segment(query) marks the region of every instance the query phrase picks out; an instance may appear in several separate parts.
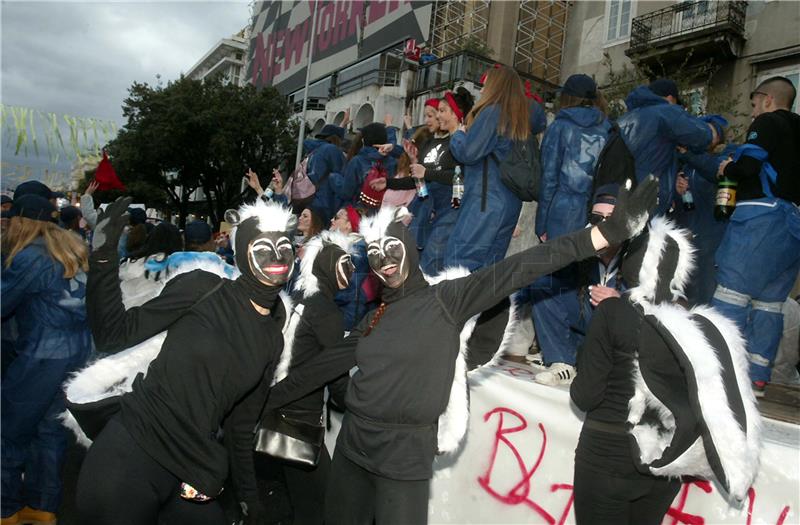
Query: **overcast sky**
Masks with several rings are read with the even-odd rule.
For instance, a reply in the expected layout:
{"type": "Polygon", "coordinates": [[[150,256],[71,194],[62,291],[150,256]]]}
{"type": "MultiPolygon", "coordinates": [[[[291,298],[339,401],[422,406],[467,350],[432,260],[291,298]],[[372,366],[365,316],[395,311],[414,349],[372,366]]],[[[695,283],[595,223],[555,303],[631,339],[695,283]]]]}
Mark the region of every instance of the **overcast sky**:
{"type": "MultiPolygon", "coordinates": [[[[0,3],[2,65],[0,73],[3,104],[33,108],[41,111],[117,121],[122,126],[121,104],[132,82],[139,81],[154,84],[158,73],[164,82],[176,78],[195,64],[216,42],[237,32],[249,24],[249,7],[246,1],[229,0],[216,2],[177,1],[173,2],[70,2],[4,1],[0,3]]],[[[3,139],[3,161],[10,161],[7,141],[3,139]]],[[[33,163],[34,159],[16,159],[22,163],[33,163]]]]}

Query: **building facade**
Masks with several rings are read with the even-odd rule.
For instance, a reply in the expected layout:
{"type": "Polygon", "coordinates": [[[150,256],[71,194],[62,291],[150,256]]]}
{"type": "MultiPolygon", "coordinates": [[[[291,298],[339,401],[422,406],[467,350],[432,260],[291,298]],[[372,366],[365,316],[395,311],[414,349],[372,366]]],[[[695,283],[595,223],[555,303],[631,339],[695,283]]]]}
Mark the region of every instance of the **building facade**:
{"type": "Polygon", "coordinates": [[[566,31],[568,3],[563,1],[420,0],[344,1],[316,3],[316,25],[312,18],[311,3],[270,1],[255,3],[248,56],[247,77],[257,87],[271,85],[286,95],[297,111],[301,111],[309,41],[314,43],[306,117],[314,132],[326,122],[339,123],[348,109],[355,127],[374,121],[382,121],[388,113],[394,123],[400,123],[404,114],[409,112],[420,121],[424,100],[456,86],[464,86],[477,94],[480,76],[496,62],[513,65],[536,93],[550,94],[560,77],[560,62],[566,31]],[[315,38],[309,38],[313,26],[315,38]]]}
{"type": "Polygon", "coordinates": [[[193,66],[186,72],[185,77],[196,80],[204,80],[212,78],[222,78],[224,82],[243,87],[247,82],[244,72],[249,33],[249,27],[228,38],[224,38],[219,41],[193,66]]]}
{"type": "MultiPolygon", "coordinates": [[[[736,122],[741,130],[749,121],[749,94],[760,81],[775,75],[787,76],[797,87],[800,76],[800,2],[775,0],[731,1],[691,0],[670,1],[607,0],[571,2],[561,68],[561,82],[572,73],[584,73],[594,76],[601,87],[626,76],[620,72],[637,68],[656,76],[673,76],[686,79],[688,84],[682,86],[696,112],[721,111],[736,122]]],[[[798,112],[798,104],[795,100],[794,112],[798,112]]]]}

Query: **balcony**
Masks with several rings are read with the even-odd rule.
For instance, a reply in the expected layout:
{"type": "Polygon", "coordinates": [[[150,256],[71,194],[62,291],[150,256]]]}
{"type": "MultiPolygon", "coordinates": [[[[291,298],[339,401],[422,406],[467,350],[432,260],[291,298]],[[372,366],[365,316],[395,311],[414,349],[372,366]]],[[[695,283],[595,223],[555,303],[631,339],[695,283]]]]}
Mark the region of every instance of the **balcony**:
{"type": "MultiPolygon", "coordinates": [[[[462,51],[453,55],[447,56],[419,67],[416,77],[412,98],[416,97],[427,92],[439,91],[451,88],[456,82],[465,81],[470,81],[476,85],[480,84],[480,79],[483,74],[494,66],[496,62],[489,58],[467,51],[462,51]]],[[[523,81],[530,80],[533,91],[543,95],[555,91],[557,86],[537,77],[518,72],[523,81]]]]}
{"type": "Polygon", "coordinates": [[[677,3],[668,7],[636,17],[632,20],[630,46],[625,52],[634,61],[649,64],[668,64],[685,60],[689,51],[694,59],[701,60],[713,57],[734,58],[740,55],[745,41],[744,30],[747,1],[736,1],[697,0],[677,3]]]}
{"type": "Polygon", "coordinates": [[[397,70],[379,69],[375,69],[344,80],[337,80],[333,86],[330,98],[336,98],[358,90],[366,86],[375,85],[382,87],[395,87],[400,85],[400,78],[401,72],[397,70]]]}

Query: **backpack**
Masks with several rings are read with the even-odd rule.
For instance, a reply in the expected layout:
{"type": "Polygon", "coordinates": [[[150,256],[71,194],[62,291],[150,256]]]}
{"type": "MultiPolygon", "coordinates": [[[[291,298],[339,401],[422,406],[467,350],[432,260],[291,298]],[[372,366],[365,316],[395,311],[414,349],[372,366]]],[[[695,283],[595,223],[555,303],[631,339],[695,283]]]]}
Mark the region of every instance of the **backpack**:
{"type": "MultiPolygon", "coordinates": [[[[495,157],[499,165],[500,179],[507,188],[522,201],[529,202],[538,200],[541,186],[541,168],[538,142],[534,134],[530,134],[527,140],[522,141],[514,140],[509,154],[502,162],[495,157]]],[[[485,211],[488,186],[488,157],[484,159],[483,184],[481,211],[485,211]]]]}
{"type": "Polygon", "coordinates": [[[290,203],[294,205],[302,203],[306,204],[312,200],[316,192],[316,187],[308,176],[307,170],[309,159],[311,155],[307,155],[300,163],[291,175],[286,180],[284,194],[290,203]]]}
{"type": "Polygon", "coordinates": [[[382,161],[378,160],[372,164],[362,184],[359,196],[359,200],[366,208],[380,208],[386,190],[380,191],[373,190],[369,183],[379,178],[388,178],[388,172],[384,166],[382,161]]]}
{"type": "Polygon", "coordinates": [[[615,183],[624,188],[626,180],[630,179],[632,183],[631,191],[635,188],[637,183],[634,158],[624,141],[620,129],[616,123],[611,123],[611,127],[605,144],[598,157],[595,170],[592,194],[603,185],[615,183]]]}

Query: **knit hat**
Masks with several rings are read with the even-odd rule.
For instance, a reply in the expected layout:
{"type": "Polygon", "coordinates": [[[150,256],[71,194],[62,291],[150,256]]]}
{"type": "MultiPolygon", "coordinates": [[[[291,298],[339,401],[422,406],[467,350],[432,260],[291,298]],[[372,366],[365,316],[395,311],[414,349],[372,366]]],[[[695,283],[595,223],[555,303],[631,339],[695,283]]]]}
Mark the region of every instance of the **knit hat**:
{"type": "Polygon", "coordinates": [[[130,224],[133,225],[143,224],[146,222],[147,218],[145,210],[141,208],[128,207],[129,218],[130,224]]]}
{"type": "Polygon", "coordinates": [[[186,245],[202,245],[208,242],[212,237],[212,231],[210,226],[205,221],[199,220],[195,220],[186,225],[184,232],[184,240],[186,245]]]}
{"type": "Polygon", "coordinates": [[[592,205],[601,203],[615,205],[619,192],[620,185],[616,183],[610,183],[598,187],[594,193],[592,205]]]}
{"type": "Polygon", "coordinates": [[[586,74],[573,74],[565,82],[561,90],[562,93],[568,95],[584,99],[594,100],[597,96],[597,86],[594,80],[586,74]]]}
{"type": "Polygon", "coordinates": [[[80,209],[74,206],[66,206],[60,210],[60,219],[62,224],[67,225],[71,224],[74,220],[82,217],[82,213],[80,209]]]}

